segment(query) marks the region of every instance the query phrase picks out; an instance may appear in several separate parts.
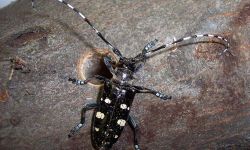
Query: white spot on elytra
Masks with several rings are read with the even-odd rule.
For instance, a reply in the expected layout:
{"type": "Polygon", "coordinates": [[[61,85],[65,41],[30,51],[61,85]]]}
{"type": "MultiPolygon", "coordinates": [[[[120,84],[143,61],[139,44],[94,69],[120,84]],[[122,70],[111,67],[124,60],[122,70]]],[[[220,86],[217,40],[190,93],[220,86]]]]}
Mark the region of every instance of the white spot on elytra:
{"type": "Polygon", "coordinates": [[[139,149],[139,146],[137,145],[134,146],[136,147],[134,148],[139,149]]]}
{"type": "Polygon", "coordinates": [[[125,104],[121,104],[120,107],[122,109],[127,109],[127,105],[125,104]]]}
{"type": "Polygon", "coordinates": [[[97,131],[98,133],[99,130],[100,129],[95,127],[95,131],[97,131]]]}
{"type": "Polygon", "coordinates": [[[110,104],[111,102],[111,100],[107,98],[103,101],[105,101],[105,103],[110,104]]]}
{"type": "Polygon", "coordinates": [[[96,114],[96,118],[103,119],[105,117],[104,113],[100,112],[97,112],[96,114]]]}
{"type": "Polygon", "coordinates": [[[127,110],[131,109],[129,108],[128,106],[127,110]]]}
{"type": "Polygon", "coordinates": [[[118,138],[118,135],[115,135],[114,138],[118,138]]]}
{"type": "Polygon", "coordinates": [[[124,119],[119,119],[117,122],[117,124],[121,126],[125,126],[126,122],[124,119]]]}
{"type": "Polygon", "coordinates": [[[122,77],[124,79],[128,76],[125,74],[123,74],[122,77]]]}

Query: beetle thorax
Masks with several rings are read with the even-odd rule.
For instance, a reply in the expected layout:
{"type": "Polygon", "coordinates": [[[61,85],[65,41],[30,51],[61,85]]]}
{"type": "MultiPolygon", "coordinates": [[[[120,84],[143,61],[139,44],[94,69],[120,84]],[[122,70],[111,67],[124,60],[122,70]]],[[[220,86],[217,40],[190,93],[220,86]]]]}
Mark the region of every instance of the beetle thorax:
{"type": "Polygon", "coordinates": [[[127,68],[118,68],[117,67],[116,72],[115,76],[116,74],[116,79],[124,82],[132,80],[134,77],[133,76],[133,72],[131,71],[127,68]]]}

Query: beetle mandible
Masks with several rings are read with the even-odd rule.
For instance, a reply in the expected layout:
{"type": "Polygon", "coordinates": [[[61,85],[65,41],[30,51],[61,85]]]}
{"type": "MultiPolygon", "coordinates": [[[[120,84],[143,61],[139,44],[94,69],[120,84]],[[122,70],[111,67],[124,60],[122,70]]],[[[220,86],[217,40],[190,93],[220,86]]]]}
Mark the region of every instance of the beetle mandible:
{"type": "MultiPolygon", "coordinates": [[[[70,132],[68,136],[71,137],[75,135],[85,123],[85,113],[89,110],[94,109],[93,119],[91,127],[91,131],[92,143],[95,149],[110,149],[114,143],[118,140],[127,122],[133,131],[134,135],[134,146],[135,150],[139,150],[140,148],[138,142],[138,126],[134,120],[129,114],[135,94],[140,93],[149,93],[154,95],[158,97],[163,100],[171,99],[171,97],[158,91],[147,88],[140,86],[133,85],[131,82],[134,78],[134,74],[138,71],[145,62],[148,57],[153,53],[165,48],[172,46],[191,39],[204,37],[215,38],[221,40],[225,48],[221,54],[223,54],[227,52],[232,55],[229,51],[229,41],[225,38],[221,36],[212,34],[198,34],[178,39],[173,41],[174,42],[164,44],[154,49],[153,48],[156,44],[158,40],[154,40],[148,43],[138,55],[134,57],[130,58],[124,57],[120,51],[120,50],[115,47],[104,37],[102,33],[98,31],[84,14],[70,4],[63,0],[58,0],[58,1],[74,11],[78,15],[92,28],[101,39],[113,52],[119,58],[118,62],[113,61],[110,57],[106,56],[104,58],[104,62],[106,66],[112,74],[114,78],[110,79],[102,76],[96,75],[83,81],[73,78],[69,78],[68,80],[77,85],[83,85],[88,83],[93,79],[97,79],[102,81],[104,85],[102,92],[102,98],[95,103],[90,103],[83,106],[81,113],[81,117],[80,121],[70,132]]],[[[32,0],[32,6],[34,9],[34,0],[32,0]]]]}

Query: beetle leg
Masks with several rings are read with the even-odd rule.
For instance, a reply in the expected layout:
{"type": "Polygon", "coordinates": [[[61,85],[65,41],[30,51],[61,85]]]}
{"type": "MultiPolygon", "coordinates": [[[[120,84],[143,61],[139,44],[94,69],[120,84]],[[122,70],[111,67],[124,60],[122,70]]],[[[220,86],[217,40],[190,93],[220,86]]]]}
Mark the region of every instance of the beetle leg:
{"type": "Polygon", "coordinates": [[[69,78],[68,81],[70,81],[74,84],[79,85],[83,85],[87,83],[86,80],[80,80],[73,78],[69,78]]]}
{"type": "Polygon", "coordinates": [[[146,55],[150,50],[151,49],[154,47],[155,47],[155,46],[158,41],[156,38],[155,40],[151,41],[145,45],[145,46],[140,54],[136,55],[133,59],[135,61],[134,65],[136,64],[137,66],[135,70],[135,72],[141,68],[143,64],[141,63],[145,63],[146,59],[147,59],[146,55]]]}
{"type": "Polygon", "coordinates": [[[80,80],[73,78],[69,78],[68,81],[70,81],[74,84],[78,85],[82,85],[86,84],[92,80],[93,79],[97,79],[105,82],[109,82],[111,81],[107,78],[99,75],[94,75],[96,76],[88,78],[85,80],[80,80]]]}
{"type": "Polygon", "coordinates": [[[138,54],[135,58],[143,57],[144,59],[145,54],[152,48],[155,46],[158,41],[156,38],[155,40],[151,41],[145,45],[144,50],[143,48],[142,53],[138,54]]]}
{"type": "Polygon", "coordinates": [[[134,86],[132,87],[136,89],[134,90],[138,93],[149,93],[154,95],[164,100],[170,99],[173,97],[164,94],[158,91],[157,91],[143,87],[139,86],[134,86]]]}
{"type": "Polygon", "coordinates": [[[138,125],[133,118],[133,116],[132,118],[129,114],[128,123],[129,125],[133,131],[134,135],[134,146],[135,150],[140,150],[138,142],[138,136],[137,138],[138,133],[137,135],[139,129],[138,125]]]}
{"type": "Polygon", "coordinates": [[[84,105],[84,107],[82,109],[81,114],[81,118],[80,123],[79,123],[72,129],[68,135],[69,138],[73,136],[79,131],[82,126],[83,128],[83,126],[85,122],[85,115],[86,111],[97,108],[99,105],[95,103],[92,103],[84,105]]]}
{"type": "Polygon", "coordinates": [[[112,61],[112,59],[110,57],[106,56],[104,58],[104,62],[106,66],[113,75],[115,74],[115,70],[114,70],[112,65],[116,62],[112,61]]]}

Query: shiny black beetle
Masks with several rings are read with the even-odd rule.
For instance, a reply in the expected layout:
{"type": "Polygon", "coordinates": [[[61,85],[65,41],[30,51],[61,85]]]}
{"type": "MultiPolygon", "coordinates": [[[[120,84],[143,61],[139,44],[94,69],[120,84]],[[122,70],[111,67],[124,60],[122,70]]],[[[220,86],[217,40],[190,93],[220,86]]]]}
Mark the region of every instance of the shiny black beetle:
{"type": "MultiPolygon", "coordinates": [[[[225,48],[222,53],[228,52],[231,54],[228,50],[229,48],[229,44],[228,40],[223,37],[217,35],[209,34],[198,34],[182,38],[166,44],[154,49],[151,49],[156,45],[157,40],[152,41],[147,44],[142,51],[142,52],[135,57],[131,58],[127,58],[122,55],[120,51],[116,48],[107,40],[104,37],[92,24],[84,15],[71,5],[63,0],[57,0],[68,7],[78,14],[96,33],[112,50],[116,54],[119,59],[119,62],[115,62],[108,56],[104,57],[104,62],[107,67],[114,77],[112,79],[108,79],[105,77],[97,75],[93,77],[87,79],[83,81],[71,78],[68,80],[77,85],[83,85],[95,78],[104,82],[104,86],[101,99],[97,101],[97,103],[86,104],[82,109],[80,123],[75,126],[70,132],[69,137],[72,137],[84,125],[85,121],[85,115],[86,111],[93,109],[95,110],[93,116],[91,131],[92,137],[92,143],[95,149],[110,149],[115,142],[117,141],[121,134],[123,129],[127,122],[132,129],[134,133],[134,148],[138,150],[140,149],[138,143],[137,136],[138,126],[133,119],[129,114],[135,94],[138,93],[149,93],[154,95],[158,97],[163,100],[171,99],[171,97],[154,90],[139,86],[132,85],[130,81],[134,79],[133,75],[143,65],[150,54],[157,51],[167,47],[168,46],[172,46],[181,42],[195,38],[207,37],[214,38],[218,39],[222,41],[225,48]]],[[[34,0],[32,0],[32,5],[34,9],[34,0]]]]}

